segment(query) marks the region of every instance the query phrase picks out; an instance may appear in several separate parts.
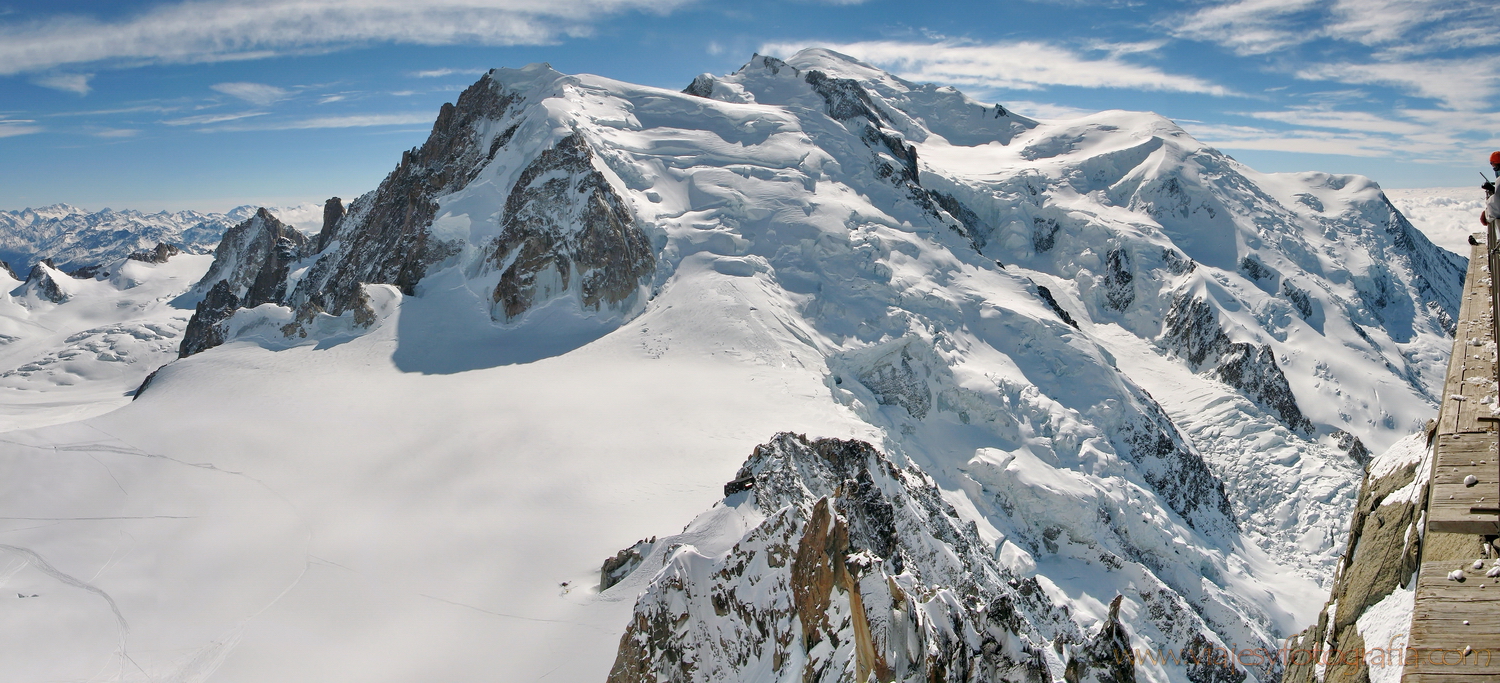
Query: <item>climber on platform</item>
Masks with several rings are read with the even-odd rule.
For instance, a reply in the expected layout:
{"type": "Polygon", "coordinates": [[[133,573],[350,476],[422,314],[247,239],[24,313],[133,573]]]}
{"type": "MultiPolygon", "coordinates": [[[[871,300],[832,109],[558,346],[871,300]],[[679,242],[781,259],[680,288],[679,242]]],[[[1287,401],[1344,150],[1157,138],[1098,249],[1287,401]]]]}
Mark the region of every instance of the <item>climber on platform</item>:
{"type": "MultiPolygon", "coordinates": [[[[1494,182],[1487,179],[1480,187],[1486,191],[1487,201],[1485,208],[1481,213],[1481,223],[1487,227],[1490,221],[1500,218],[1500,198],[1496,195],[1494,182]]],[[[1500,179],[1500,151],[1495,151],[1489,156],[1489,161],[1498,179],[1500,179]]]]}

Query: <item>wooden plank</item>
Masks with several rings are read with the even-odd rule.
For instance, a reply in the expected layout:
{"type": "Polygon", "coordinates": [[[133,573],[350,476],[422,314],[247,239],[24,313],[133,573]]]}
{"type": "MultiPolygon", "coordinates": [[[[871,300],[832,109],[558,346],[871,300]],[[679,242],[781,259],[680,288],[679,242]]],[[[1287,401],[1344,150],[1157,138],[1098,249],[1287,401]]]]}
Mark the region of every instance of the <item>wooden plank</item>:
{"type": "Polygon", "coordinates": [[[1438,423],[1439,434],[1448,434],[1484,430],[1490,427],[1477,418],[1488,416],[1488,407],[1476,402],[1489,393],[1489,389],[1465,380],[1482,378],[1487,381],[1494,381],[1494,364],[1489,355],[1487,346],[1473,346],[1471,340],[1489,341],[1493,336],[1491,317],[1490,280],[1487,272],[1485,248],[1482,243],[1471,248],[1470,264],[1466,276],[1453,349],[1444,386],[1444,390],[1438,423]],[[1453,400],[1452,396],[1462,396],[1463,400],[1453,400]]]}
{"type": "Polygon", "coordinates": [[[1496,559],[1482,559],[1483,570],[1472,570],[1473,563],[1478,557],[1465,560],[1422,562],[1418,578],[1417,593],[1409,638],[1399,657],[1404,666],[1404,683],[1443,681],[1466,683],[1482,680],[1500,681],[1500,580],[1484,576],[1484,572],[1496,565],[1496,559]],[[1454,569],[1464,569],[1469,576],[1462,582],[1447,580],[1447,574],[1454,569]]]}

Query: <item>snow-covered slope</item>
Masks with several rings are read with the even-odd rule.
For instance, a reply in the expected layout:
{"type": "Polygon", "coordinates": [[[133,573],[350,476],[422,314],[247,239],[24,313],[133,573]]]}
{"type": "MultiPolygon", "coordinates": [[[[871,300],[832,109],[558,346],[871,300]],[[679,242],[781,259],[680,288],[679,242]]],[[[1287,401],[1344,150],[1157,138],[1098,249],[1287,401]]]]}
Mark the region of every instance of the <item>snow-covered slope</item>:
{"type": "MultiPolygon", "coordinates": [[[[56,204],[47,207],[0,212],[0,257],[22,275],[35,263],[48,258],[59,268],[66,271],[109,263],[127,257],[132,253],[153,248],[158,242],[171,244],[190,254],[210,253],[228,228],[249,218],[256,212],[256,206],[242,206],[224,214],[189,211],[146,213],[134,210],[104,210],[91,212],[65,204],[56,204]]],[[[284,220],[314,230],[320,225],[321,207],[305,204],[271,211],[284,220]]]]}
{"type": "Polygon", "coordinates": [[[76,420],[103,413],[128,403],[145,376],[174,358],[192,310],[172,303],[195,283],[213,260],[207,255],[176,254],[162,259],[121,259],[105,264],[94,277],[74,278],[44,263],[36,265],[21,283],[0,272],[0,431],[76,420]]]}
{"type": "MultiPolygon", "coordinates": [[[[593,681],[681,661],[683,651],[717,659],[687,678],[745,680],[790,666],[831,681],[878,669],[872,652],[837,642],[948,643],[954,661],[988,661],[1012,680],[1104,677],[1117,647],[1269,649],[1315,620],[1369,449],[1383,450],[1434,413],[1465,263],[1415,231],[1367,178],[1254,172],[1151,113],[1107,112],[1071,121],[1036,122],[946,88],[911,84],[830,51],[806,50],[787,61],[758,56],[734,75],[697,77],[684,94],[533,66],[492,71],[439,114],[432,136],[371,193],[331,208],[317,240],[286,239],[275,220],[251,221],[195,290],[194,333],[136,403],[86,422],[6,435],[17,472],[0,495],[8,515],[107,517],[51,530],[5,528],[17,576],[67,602],[14,643],[47,675],[152,664],[149,676],[394,680],[496,676],[593,681]],[[767,450],[807,464],[814,442],[771,436],[787,431],[868,441],[840,467],[798,466],[774,495],[721,495],[725,480],[767,472],[767,450]],[[780,630],[793,607],[803,629],[768,660],[709,641],[737,633],[723,609],[780,630]],[[844,581],[807,583],[774,567],[813,537],[823,557],[862,562],[844,581]],[[598,560],[650,545],[636,570],[600,593],[598,560]],[[982,598],[1020,600],[1034,601],[999,621],[989,651],[979,630],[996,615],[982,598]],[[924,511],[896,516],[899,535],[853,531],[918,500],[924,511]],[[44,496],[15,482],[68,479],[67,493],[44,496]],[[45,634],[87,624],[88,638],[52,642],[45,634]],[[851,495],[845,477],[879,488],[851,495]]],[[[1263,657],[1203,672],[1190,663],[1143,662],[1131,669],[1140,680],[1277,680],[1281,665],[1263,657]]],[[[938,661],[886,652],[884,665],[928,681],[938,661]]]]}

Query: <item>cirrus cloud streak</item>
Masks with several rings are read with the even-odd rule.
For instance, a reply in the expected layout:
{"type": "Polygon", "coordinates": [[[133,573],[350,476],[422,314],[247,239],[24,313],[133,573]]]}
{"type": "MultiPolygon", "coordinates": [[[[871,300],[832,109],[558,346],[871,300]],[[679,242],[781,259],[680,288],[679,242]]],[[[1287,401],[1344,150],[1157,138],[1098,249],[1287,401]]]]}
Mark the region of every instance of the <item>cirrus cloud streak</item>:
{"type": "Polygon", "coordinates": [[[982,44],[944,40],[935,42],[871,41],[838,44],[791,42],[766,44],[761,51],[771,54],[790,54],[806,47],[827,47],[894,72],[906,79],[989,89],[1037,90],[1053,86],[1129,89],[1199,93],[1221,96],[1234,94],[1227,88],[1195,77],[1171,74],[1152,67],[1130,63],[1113,54],[1099,58],[1090,58],[1081,53],[1051,43],[1035,41],[998,42],[982,44]]]}
{"type": "Polygon", "coordinates": [[[267,57],[280,54],[327,51],[376,43],[432,45],[499,45],[540,44],[588,33],[591,23],[609,15],[630,10],[665,11],[686,0],[578,0],[562,3],[539,0],[433,0],[419,4],[394,0],[204,0],[164,5],[114,22],[78,16],[60,16],[33,22],[0,24],[0,75],[39,72],[77,64],[118,62],[125,65],[204,62],[267,57]]]}

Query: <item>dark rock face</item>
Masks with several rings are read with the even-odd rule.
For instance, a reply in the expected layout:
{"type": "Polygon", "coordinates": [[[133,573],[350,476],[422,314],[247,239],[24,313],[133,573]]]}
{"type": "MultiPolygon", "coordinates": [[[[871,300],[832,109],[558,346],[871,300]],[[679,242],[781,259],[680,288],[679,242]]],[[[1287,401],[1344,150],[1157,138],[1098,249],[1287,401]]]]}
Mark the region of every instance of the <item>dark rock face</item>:
{"type": "Polygon", "coordinates": [[[322,252],[335,237],[340,223],[347,213],[340,197],[332,197],[325,202],[322,226],[317,239],[314,253],[322,252]]]}
{"type": "Polygon", "coordinates": [[[78,268],[67,273],[70,277],[81,280],[94,279],[103,275],[109,274],[104,271],[104,266],[95,264],[78,268]]]}
{"type": "Polygon", "coordinates": [[[898,133],[888,127],[889,121],[878,109],[868,91],[856,80],[830,77],[818,70],[807,71],[804,81],[824,100],[826,111],[831,118],[851,126],[875,155],[874,163],[877,176],[906,191],[910,199],[931,215],[940,217],[946,212],[951,227],[969,240],[977,251],[983,248],[992,230],[978,215],[954,196],[923,188],[921,184],[917,150],[898,133]]]}
{"type": "Polygon", "coordinates": [[[393,284],[409,296],[431,266],[457,253],[457,245],[432,239],[430,226],[437,208],[437,198],[466,186],[510,139],[503,133],[484,145],[486,134],[481,122],[500,119],[519,98],[487,75],[461,93],[456,104],[444,104],[427,141],[419,148],[404,152],[399,166],[385,178],[378,189],[354,202],[345,218],[335,221],[332,233],[326,220],[338,211],[325,204],[325,228],[318,241],[326,249],[338,234],[341,249],[328,253],[313,266],[288,301],[295,309],[309,303],[336,316],[353,307],[352,293],[356,284],[393,284]]]}
{"type": "Polygon", "coordinates": [[[1185,296],[1178,298],[1169,309],[1160,343],[1188,361],[1195,371],[1201,371],[1207,365],[1211,365],[1210,375],[1239,390],[1256,403],[1274,412],[1289,429],[1307,434],[1312,434],[1313,426],[1300,410],[1286,377],[1276,362],[1270,346],[1231,341],[1218,323],[1216,315],[1210,305],[1201,300],[1185,296]]]}
{"type": "Polygon", "coordinates": [[[1104,279],[1105,303],[1109,308],[1123,312],[1134,302],[1135,294],[1133,283],[1135,277],[1132,271],[1131,259],[1128,252],[1120,247],[1106,252],[1106,271],[1104,279]]]}
{"type": "Polygon", "coordinates": [[[1277,277],[1276,272],[1272,269],[1264,264],[1261,260],[1253,255],[1245,255],[1240,262],[1240,269],[1250,278],[1257,281],[1264,280],[1273,279],[1277,277]]]}
{"type": "Polygon", "coordinates": [[[1036,252],[1041,253],[1051,250],[1055,245],[1056,237],[1061,227],[1055,219],[1039,217],[1033,217],[1033,226],[1032,243],[1036,252]]]}
{"type": "Polygon", "coordinates": [[[1288,281],[1282,280],[1281,293],[1291,302],[1301,318],[1307,320],[1314,315],[1313,301],[1309,293],[1293,285],[1288,281]]]}
{"type": "Polygon", "coordinates": [[[1037,291],[1038,295],[1047,306],[1061,319],[1066,323],[1076,329],[1079,327],[1077,323],[1067,311],[1061,308],[1054,296],[1046,286],[1037,285],[1037,291]]]}
{"type": "Polygon", "coordinates": [[[1164,248],[1162,254],[1162,260],[1166,264],[1168,271],[1174,275],[1181,275],[1189,273],[1196,269],[1197,263],[1174,249],[1168,248],[1164,248]]]}
{"type": "Polygon", "coordinates": [[[227,280],[220,279],[210,290],[205,298],[199,302],[194,313],[187,326],[179,350],[179,357],[184,358],[224,343],[226,333],[221,324],[232,316],[235,311],[240,307],[241,301],[227,280]]]}
{"type": "Polygon", "coordinates": [[[1238,389],[1259,404],[1274,411],[1291,430],[1311,435],[1313,428],[1311,422],[1302,414],[1284,374],[1276,363],[1273,350],[1267,345],[1258,345],[1247,343],[1234,343],[1229,345],[1221,357],[1218,365],[1211,374],[1215,377],[1238,389]]]}
{"type": "MultiPolygon", "coordinates": [[[[866,442],[782,434],[756,449],[737,476],[756,480],[746,501],[767,517],[720,560],[680,555],[662,570],[639,599],[608,679],[612,683],[739,680],[753,671],[772,672],[777,680],[843,680],[1004,681],[1038,683],[1048,680],[1044,649],[1050,642],[1083,644],[1087,653],[1111,653],[1131,642],[1122,625],[1090,639],[1048,599],[1035,580],[1008,578],[986,551],[973,524],[962,522],[931,479],[916,469],[899,467],[866,442]],[[696,581],[698,575],[713,576],[707,584],[696,581]]],[[[1073,669],[1089,674],[1079,680],[1122,683],[1133,679],[1099,677],[1107,668],[1090,661],[1073,669]]]]}
{"type": "Polygon", "coordinates": [[[53,303],[61,304],[69,300],[70,296],[58,283],[55,276],[62,274],[51,266],[50,260],[45,260],[33,267],[26,279],[26,284],[34,286],[34,291],[42,298],[53,303]]]}
{"type": "Polygon", "coordinates": [[[884,121],[883,117],[878,113],[872,100],[862,86],[856,80],[830,77],[821,71],[813,70],[807,73],[804,79],[825,101],[828,115],[836,120],[845,121],[862,116],[876,123],[884,121]]]}
{"type": "MultiPolygon", "coordinates": [[[[197,287],[209,289],[190,320],[179,348],[179,357],[185,357],[222,344],[227,336],[223,324],[239,307],[251,308],[267,303],[281,303],[286,295],[286,280],[290,264],[299,259],[307,245],[307,238],[297,230],[282,223],[266,209],[260,208],[252,218],[230,229],[216,250],[214,262],[197,287]]],[[[171,246],[159,244],[151,255],[152,263],[159,253],[163,262],[170,257],[171,246]]]]}
{"type": "Polygon", "coordinates": [[[137,400],[147,389],[156,378],[164,366],[161,366],[147,375],[135,391],[131,393],[131,401],[137,400]]]}
{"type": "Polygon", "coordinates": [[[299,259],[308,239],[295,229],[282,223],[263,207],[250,219],[230,229],[216,250],[214,262],[197,286],[201,289],[210,288],[220,281],[226,281],[242,306],[251,307],[270,302],[280,302],[285,294],[285,280],[290,263],[299,259]]]}
{"type": "Polygon", "coordinates": [[[601,568],[600,592],[607,590],[618,583],[640,566],[646,555],[650,554],[656,542],[656,537],[637,542],[629,548],[623,549],[613,557],[606,559],[601,568]]]}
{"type": "Polygon", "coordinates": [[[166,243],[158,242],[156,246],[151,250],[141,251],[130,254],[128,258],[134,260],[151,263],[159,264],[166,263],[171,257],[183,253],[180,249],[175,246],[166,243]]]}
{"type": "Polygon", "coordinates": [[[0,269],[12,279],[18,281],[22,281],[22,278],[19,277],[10,265],[10,264],[4,261],[0,261],[0,269]]]}
{"type": "Polygon", "coordinates": [[[714,79],[710,74],[705,73],[698,76],[685,88],[681,91],[686,94],[704,98],[708,98],[712,95],[714,79]]]}
{"type": "MultiPolygon", "coordinates": [[[[1453,534],[1420,534],[1419,516],[1425,509],[1430,483],[1415,494],[1387,500],[1416,479],[1416,464],[1411,464],[1378,477],[1365,476],[1352,517],[1347,545],[1335,574],[1329,601],[1319,615],[1317,624],[1287,641],[1287,648],[1298,654],[1289,661],[1283,683],[1312,683],[1319,680],[1369,681],[1369,664],[1363,657],[1349,657],[1348,653],[1364,651],[1365,641],[1356,624],[1360,616],[1399,587],[1406,588],[1421,563],[1424,549],[1459,537],[1453,534]],[[1339,657],[1331,657],[1324,676],[1317,676],[1316,665],[1330,644],[1339,657]]],[[[1391,644],[1383,642],[1370,645],[1385,648],[1391,644]]],[[[1466,548],[1459,555],[1467,558],[1470,551],[1466,548]]]]}
{"type": "Polygon", "coordinates": [[[1344,451],[1348,456],[1362,467],[1368,467],[1373,455],[1358,437],[1344,430],[1336,430],[1332,435],[1336,440],[1338,448],[1344,451]]]}
{"type": "Polygon", "coordinates": [[[1073,659],[1068,662],[1064,674],[1064,680],[1068,683],[1081,683],[1086,680],[1101,683],[1135,683],[1134,656],[1129,635],[1119,618],[1119,610],[1124,596],[1116,596],[1110,605],[1109,614],[1100,632],[1093,641],[1078,651],[1073,659]]]}
{"type": "Polygon", "coordinates": [[[581,304],[594,310],[619,305],[637,292],[643,280],[655,270],[655,256],[648,239],[637,224],[622,198],[611,188],[606,178],[592,166],[593,152],[579,133],[561,139],[554,148],[541,153],[522,173],[507,198],[501,236],[495,242],[490,262],[505,269],[491,299],[505,320],[512,319],[528,310],[534,303],[569,287],[574,276],[580,277],[581,304]]]}
{"type": "Polygon", "coordinates": [[[1143,473],[1145,479],[1190,526],[1209,534],[1232,531],[1234,514],[1222,481],[1211,470],[1200,454],[1193,450],[1158,404],[1148,397],[1141,405],[1144,418],[1127,424],[1122,435],[1131,457],[1143,473]]]}

